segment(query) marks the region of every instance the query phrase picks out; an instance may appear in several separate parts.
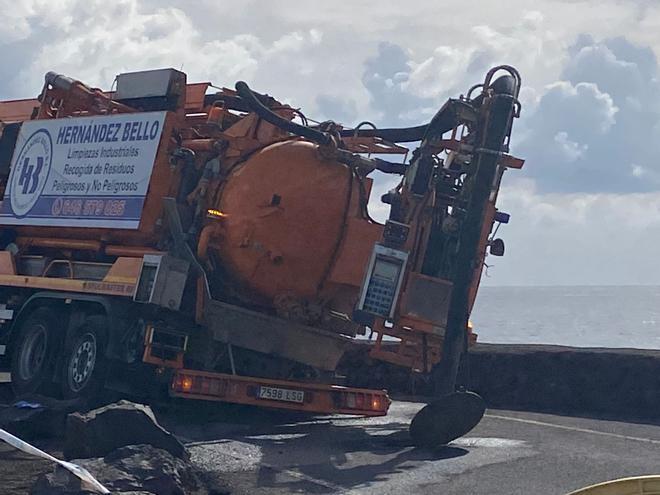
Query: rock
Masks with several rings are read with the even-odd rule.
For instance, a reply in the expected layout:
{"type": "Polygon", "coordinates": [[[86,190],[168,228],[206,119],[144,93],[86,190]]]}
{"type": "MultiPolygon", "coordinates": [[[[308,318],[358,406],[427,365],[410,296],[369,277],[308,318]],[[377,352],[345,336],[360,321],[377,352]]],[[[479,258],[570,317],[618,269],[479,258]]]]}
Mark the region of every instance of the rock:
{"type": "Polygon", "coordinates": [[[79,462],[99,479],[108,489],[121,492],[142,490],[160,495],[180,495],[198,493],[203,493],[201,485],[191,465],[182,459],[173,456],[167,451],[148,445],[132,445],[116,450],[102,459],[79,462]]]}
{"type": "MultiPolygon", "coordinates": [[[[102,484],[114,494],[133,495],[210,495],[190,463],[174,456],[164,450],[148,445],[131,445],[116,450],[103,458],[73,460],[72,462],[86,469],[102,484]]],[[[81,489],[80,480],[63,468],[59,467],[54,472],[40,477],[31,490],[31,495],[81,495],[89,493],[81,489]]]]}
{"type": "Polygon", "coordinates": [[[121,447],[138,444],[147,444],[167,451],[174,456],[183,459],[187,459],[188,455],[182,443],[166,430],[159,425],[150,407],[123,400],[115,403],[96,409],[85,414],[75,413],[69,415],[66,424],[66,436],[63,451],[65,458],[88,458],[104,456],[121,447]]]}
{"type": "Polygon", "coordinates": [[[94,493],[83,489],[82,488],[80,479],[76,477],[67,470],[58,465],[52,473],[45,474],[40,476],[30,490],[30,495],[86,495],[94,493]]]}
{"type": "Polygon", "coordinates": [[[85,404],[82,399],[60,400],[35,394],[18,397],[12,404],[0,406],[0,427],[21,438],[28,440],[38,438],[63,437],[67,415],[70,413],[84,408],[85,404]]]}

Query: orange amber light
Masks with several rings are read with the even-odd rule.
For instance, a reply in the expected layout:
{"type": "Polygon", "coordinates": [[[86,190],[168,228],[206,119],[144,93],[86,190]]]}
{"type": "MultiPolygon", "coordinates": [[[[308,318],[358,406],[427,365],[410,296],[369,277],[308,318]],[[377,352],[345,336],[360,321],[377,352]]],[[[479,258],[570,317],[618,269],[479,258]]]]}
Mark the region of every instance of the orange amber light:
{"type": "Polygon", "coordinates": [[[187,392],[191,390],[192,389],[193,381],[191,377],[185,376],[184,376],[181,381],[181,387],[183,391],[187,392]]]}
{"type": "Polygon", "coordinates": [[[213,209],[208,209],[207,211],[207,215],[212,218],[223,218],[227,216],[227,214],[219,210],[213,209]]]}

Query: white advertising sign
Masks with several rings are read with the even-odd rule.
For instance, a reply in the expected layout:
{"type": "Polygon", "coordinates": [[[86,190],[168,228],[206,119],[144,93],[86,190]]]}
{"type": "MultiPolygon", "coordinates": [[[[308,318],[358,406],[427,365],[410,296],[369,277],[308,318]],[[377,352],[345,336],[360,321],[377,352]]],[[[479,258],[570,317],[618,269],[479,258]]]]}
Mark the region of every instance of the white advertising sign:
{"type": "Polygon", "coordinates": [[[14,225],[114,228],[131,229],[138,228],[165,119],[165,112],[143,113],[61,119],[28,121],[22,124],[11,163],[11,169],[3,199],[0,205],[0,224],[14,225]]]}

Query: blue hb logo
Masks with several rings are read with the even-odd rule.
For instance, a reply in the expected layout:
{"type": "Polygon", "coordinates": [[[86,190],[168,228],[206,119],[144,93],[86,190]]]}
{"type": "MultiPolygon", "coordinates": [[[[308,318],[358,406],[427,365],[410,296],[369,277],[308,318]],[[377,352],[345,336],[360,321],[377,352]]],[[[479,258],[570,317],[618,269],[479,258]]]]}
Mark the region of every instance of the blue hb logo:
{"type": "Polygon", "coordinates": [[[37,189],[39,182],[39,174],[43,168],[44,160],[44,156],[37,156],[36,159],[37,163],[36,167],[30,163],[30,157],[26,155],[20,174],[18,185],[22,187],[22,194],[33,194],[37,189]]]}
{"type": "Polygon", "coordinates": [[[18,154],[14,156],[14,160],[11,172],[12,176],[10,186],[10,198],[11,208],[15,216],[22,217],[28,214],[36,204],[45,186],[50,171],[52,159],[52,140],[48,131],[42,128],[30,135],[18,154]]]}

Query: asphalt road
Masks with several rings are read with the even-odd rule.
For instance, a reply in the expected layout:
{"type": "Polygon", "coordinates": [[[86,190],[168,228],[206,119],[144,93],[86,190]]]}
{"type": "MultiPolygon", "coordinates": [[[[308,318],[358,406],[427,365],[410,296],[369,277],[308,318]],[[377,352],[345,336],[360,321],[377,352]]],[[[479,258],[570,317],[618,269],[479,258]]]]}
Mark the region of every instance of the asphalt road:
{"type": "Polygon", "coordinates": [[[302,418],[243,408],[200,408],[184,409],[161,416],[165,425],[187,442],[195,463],[225,480],[234,493],[269,494],[277,493],[452,494],[507,494],[562,494],[593,483],[626,476],[660,473],[660,426],[607,421],[529,413],[490,410],[480,425],[467,436],[434,451],[413,448],[407,436],[407,424],[422,404],[398,401],[393,403],[389,416],[369,419],[340,417],[302,418]]]}

